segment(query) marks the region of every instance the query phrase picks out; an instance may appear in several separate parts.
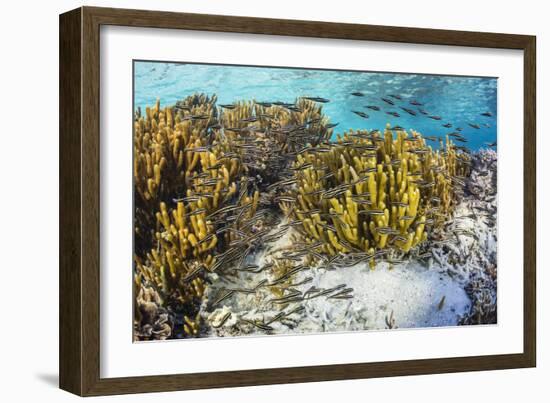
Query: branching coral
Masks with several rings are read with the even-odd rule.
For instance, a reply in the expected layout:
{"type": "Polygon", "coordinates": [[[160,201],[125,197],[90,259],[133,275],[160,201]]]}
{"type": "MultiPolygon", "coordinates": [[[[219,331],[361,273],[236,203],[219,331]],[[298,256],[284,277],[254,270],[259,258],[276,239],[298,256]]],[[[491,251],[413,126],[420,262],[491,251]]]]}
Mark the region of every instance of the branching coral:
{"type": "Polygon", "coordinates": [[[258,176],[261,183],[268,184],[281,179],[288,174],[287,168],[294,159],[295,153],[309,143],[314,144],[330,139],[333,130],[327,118],[323,115],[321,106],[314,102],[300,97],[292,105],[279,102],[275,104],[252,101],[239,102],[224,108],[221,118],[225,136],[227,136],[232,147],[240,156],[247,173],[251,176],[258,176]]]}
{"type": "MultiPolygon", "coordinates": [[[[215,97],[209,98],[203,95],[194,95],[178,103],[173,107],[160,108],[159,101],[154,108],[147,108],[145,118],[137,114],[134,128],[135,246],[136,271],[145,285],[153,287],[159,292],[165,305],[177,308],[186,315],[196,316],[196,306],[200,301],[205,286],[200,270],[211,268],[215,261],[215,249],[219,241],[215,224],[207,217],[237,197],[239,204],[251,203],[249,214],[254,214],[253,195],[238,194],[242,166],[239,159],[227,157],[228,146],[217,125],[215,97]]],[[[197,329],[188,324],[187,328],[196,334],[197,329]]]]}
{"type": "Polygon", "coordinates": [[[400,127],[392,131],[388,126],[382,135],[377,131],[353,131],[346,133],[335,142],[308,148],[298,155],[294,167],[297,186],[281,204],[281,208],[294,220],[301,222],[301,232],[308,242],[323,242],[322,250],[329,255],[334,256],[341,253],[354,255],[361,259],[370,260],[389,248],[406,253],[426,240],[428,228],[440,222],[451,209],[454,198],[454,189],[463,183],[461,177],[467,173],[469,158],[465,153],[459,152],[448,138],[444,149],[433,151],[419,133],[412,131],[410,135],[400,127]]]}
{"type": "MultiPolygon", "coordinates": [[[[216,128],[216,109],[212,106],[215,101],[203,96],[192,96],[173,107],[161,109],[159,100],[153,108],[147,108],[144,118],[138,111],[134,124],[134,185],[136,242],[138,249],[147,249],[151,247],[151,242],[154,238],[155,224],[155,213],[161,201],[166,201],[186,195],[189,182],[192,178],[201,157],[200,153],[192,151],[203,147],[208,148],[212,143],[212,138],[218,134],[216,128]]],[[[236,171],[235,165],[231,170],[236,171]]]]}

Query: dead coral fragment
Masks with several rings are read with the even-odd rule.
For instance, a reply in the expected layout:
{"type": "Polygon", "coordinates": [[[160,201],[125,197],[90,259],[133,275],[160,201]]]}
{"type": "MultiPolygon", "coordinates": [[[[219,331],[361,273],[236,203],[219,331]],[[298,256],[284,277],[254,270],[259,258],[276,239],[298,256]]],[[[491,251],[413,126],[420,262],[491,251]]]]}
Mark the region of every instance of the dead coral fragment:
{"type": "Polygon", "coordinates": [[[162,301],[158,293],[151,287],[140,287],[136,300],[136,318],[134,324],[134,340],[163,340],[169,338],[172,334],[172,328],[173,324],[172,318],[165,309],[161,307],[162,301]]]}

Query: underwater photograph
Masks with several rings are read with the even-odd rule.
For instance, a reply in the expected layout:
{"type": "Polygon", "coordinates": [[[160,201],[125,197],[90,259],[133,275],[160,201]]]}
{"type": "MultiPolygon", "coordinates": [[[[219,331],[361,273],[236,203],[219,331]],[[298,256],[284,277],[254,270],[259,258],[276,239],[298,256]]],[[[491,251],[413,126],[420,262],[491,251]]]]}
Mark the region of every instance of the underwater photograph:
{"type": "Polygon", "coordinates": [[[497,78],[424,74],[229,65],[134,60],[133,65],[133,341],[310,334],[497,324],[497,78]]]}

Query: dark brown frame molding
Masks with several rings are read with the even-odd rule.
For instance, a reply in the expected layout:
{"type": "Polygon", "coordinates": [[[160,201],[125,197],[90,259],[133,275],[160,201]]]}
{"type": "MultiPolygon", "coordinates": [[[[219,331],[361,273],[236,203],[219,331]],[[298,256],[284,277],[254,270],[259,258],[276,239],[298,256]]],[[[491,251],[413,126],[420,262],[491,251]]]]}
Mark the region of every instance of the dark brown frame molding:
{"type": "Polygon", "coordinates": [[[536,364],[536,40],[534,36],[319,22],[135,10],[83,7],[60,15],[60,283],[60,388],[82,396],[162,391],[382,377],[532,367],[536,364]],[[99,38],[101,25],[112,25],[327,38],[524,50],[524,248],[524,353],[497,355],[317,366],[118,378],[100,378],[99,253],[99,206],[100,178],[99,123],[100,59],[99,38]]]}

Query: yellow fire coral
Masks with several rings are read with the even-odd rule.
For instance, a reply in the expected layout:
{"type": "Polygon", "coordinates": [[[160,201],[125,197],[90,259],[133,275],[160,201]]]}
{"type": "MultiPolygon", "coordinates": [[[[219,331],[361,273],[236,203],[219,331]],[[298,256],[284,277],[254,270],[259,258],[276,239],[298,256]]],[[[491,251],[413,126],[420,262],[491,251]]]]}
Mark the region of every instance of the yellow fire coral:
{"type": "Polygon", "coordinates": [[[468,171],[468,157],[463,153],[458,153],[451,141],[447,139],[446,149],[434,151],[419,133],[412,131],[410,135],[401,128],[392,131],[388,126],[382,136],[379,132],[353,131],[346,133],[335,142],[308,148],[297,157],[294,167],[297,186],[289,194],[296,199],[294,203],[284,201],[281,206],[291,218],[300,221],[302,235],[312,242],[323,241],[322,251],[333,256],[339,253],[351,253],[372,258],[381,251],[391,248],[406,253],[427,239],[427,228],[436,224],[450,210],[454,197],[453,183],[468,171]]]}
{"type": "MultiPolygon", "coordinates": [[[[215,249],[218,242],[215,225],[207,218],[236,195],[239,182],[238,177],[242,168],[239,159],[225,158],[228,148],[217,126],[215,99],[198,94],[177,103],[174,107],[160,108],[160,102],[153,108],[147,108],[145,118],[137,113],[134,130],[135,241],[135,251],[136,271],[145,286],[153,286],[160,294],[165,305],[174,302],[181,305],[190,305],[183,310],[194,312],[194,298],[202,298],[204,287],[203,277],[199,275],[202,269],[209,269],[215,262],[215,249]]],[[[239,203],[248,203],[254,198],[244,194],[239,203]]]]}
{"type": "Polygon", "coordinates": [[[222,110],[220,121],[224,129],[224,133],[232,150],[240,156],[245,172],[250,176],[258,176],[263,184],[268,184],[287,175],[286,169],[294,159],[293,154],[309,143],[314,144],[330,139],[333,129],[329,125],[328,118],[323,115],[321,106],[307,99],[299,98],[292,104],[279,103],[275,104],[253,101],[244,101],[225,106],[222,110]]]}

